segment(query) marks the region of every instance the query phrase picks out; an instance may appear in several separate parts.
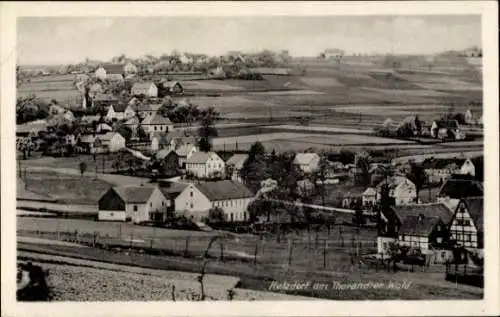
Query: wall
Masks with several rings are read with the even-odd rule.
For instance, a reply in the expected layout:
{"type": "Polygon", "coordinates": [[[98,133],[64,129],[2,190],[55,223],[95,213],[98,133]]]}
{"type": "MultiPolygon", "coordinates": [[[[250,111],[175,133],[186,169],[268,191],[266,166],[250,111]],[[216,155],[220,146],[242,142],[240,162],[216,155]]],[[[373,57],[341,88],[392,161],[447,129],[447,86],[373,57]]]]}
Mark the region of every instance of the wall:
{"type": "Polygon", "coordinates": [[[390,237],[377,236],[377,253],[382,254],[387,254],[388,246],[389,248],[389,243],[397,241],[395,240],[397,239],[390,237]]]}
{"type": "Polygon", "coordinates": [[[429,238],[427,237],[422,236],[404,235],[400,235],[398,241],[401,246],[405,245],[411,247],[419,247],[423,253],[429,249],[429,238]]]}
{"type": "Polygon", "coordinates": [[[192,173],[199,178],[204,178],[213,177],[215,173],[219,173],[224,176],[225,169],[225,165],[224,161],[217,156],[213,155],[206,164],[186,164],[186,169],[192,173]]]}
{"type": "Polygon", "coordinates": [[[183,190],[175,199],[175,208],[176,214],[182,215],[183,214],[188,216],[188,217],[192,216],[198,220],[208,215],[208,211],[212,206],[211,201],[192,184],[191,184],[183,190]],[[191,197],[191,192],[193,193],[191,197]]]}
{"type": "Polygon", "coordinates": [[[110,142],[110,146],[109,147],[111,152],[115,152],[125,147],[125,138],[124,138],[119,134],[115,134],[111,140],[110,142]]]}
{"type": "MultiPolygon", "coordinates": [[[[233,216],[233,221],[242,221],[246,220],[245,218],[245,214],[247,211],[248,205],[252,202],[253,198],[243,198],[239,199],[236,199],[220,201],[216,201],[212,202],[212,207],[219,207],[223,209],[226,217],[227,221],[231,221],[231,213],[233,216]]],[[[248,220],[248,213],[247,218],[248,220]]]]}
{"type": "Polygon", "coordinates": [[[125,222],[126,220],[126,212],[122,210],[114,210],[116,211],[109,210],[103,211],[105,210],[99,210],[98,215],[98,220],[101,221],[121,221],[125,222]]]}
{"type": "Polygon", "coordinates": [[[474,223],[468,211],[462,202],[457,208],[451,224],[450,229],[451,239],[455,240],[461,244],[466,247],[478,247],[478,242],[477,231],[475,227],[474,223]],[[459,211],[463,208],[463,212],[459,211]]]}
{"type": "Polygon", "coordinates": [[[126,208],[127,212],[127,216],[131,217],[134,223],[139,223],[143,222],[150,221],[150,212],[160,211],[164,211],[166,215],[166,209],[170,204],[170,203],[161,192],[159,189],[155,189],[148,201],[145,204],[127,204],[126,208]],[[136,205],[138,208],[137,212],[134,212],[133,209],[134,205],[136,205]]]}
{"type": "Polygon", "coordinates": [[[401,183],[394,191],[394,195],[396,203],[396,205],[406,205],[415,203],[416,193],[416,189],[414,184],[412,183],[404,184],[406,183],[401,183]]]}

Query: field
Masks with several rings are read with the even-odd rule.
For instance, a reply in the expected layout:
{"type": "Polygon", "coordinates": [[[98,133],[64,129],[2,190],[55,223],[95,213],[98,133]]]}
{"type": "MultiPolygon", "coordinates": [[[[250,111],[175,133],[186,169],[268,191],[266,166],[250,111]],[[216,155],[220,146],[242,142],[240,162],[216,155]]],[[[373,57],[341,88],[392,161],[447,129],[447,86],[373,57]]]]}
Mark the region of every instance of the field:
{"type": "MultiPolygon", "coordinates": [[[[273,237],[268,237],[263,240],[250,236],[242,235],[217,241],[209,251],[210,261],[206,271],[210,274],[219,274],[237,276],[241,281],[239,287],[267,291],[272,280],[278,281],[305,280],[328,283],[336,282],[347,283],[362,280],[384,283],[408,281],[411,285],[408,289],[350,290],[342,293],[332,289],[291,292],[295,294],[343,300],[352,299],[394,299],[481,298],[482,290],[444,281],[443,267],[439,266],[432,266],[425,272],[409,272],[405,271],[389,272],[382,267],[376,269],[364,263],[352,262],[351,254],[357,247],[361,255],[374,251],[374,230],[363,229],[357,234],[355,228],[345,227],[341,235],[336,226],[329,234],[323,230],[317,234],[312,231],[310,236],[304,233],[289,234],[279,242],[273,237]],[[288,241],[292,241],[292,252],[288,241]],[[257,262],[252,262],[255,255],[257,262]]],[[[199,256],[207,246],[209,238],[202,233],[163,229],[155,229],[135,226],[132,233],[132,225],[124,224],[121,233],[124,249],[128,246],[151,248],[150,240],[154,235],[154,248],[165,249],[171,251],[160,256],[134,253],[113,252],[92,248],[75,248],[71,246],[38,244],[39,245],[17,242],[20,252],[35,252],[124,265],[131,265],[154,269],[178,270],[186,272],[199,272],[200,266],[199,256]],[[191,236],[188,241],[188,256],[184,258],[187,236],[191,236]]],[[[105,233],[117,238],[119,231],[118,224],[103,223],[88,221],[20,218],[18,222],[18,234],[29,234],[24,230],[49,230],[54,234],[44,233],[42,237],[54,240],[56,230],[78,230],[83,237],[84,232],[100,232],[99,241],[105,241],[105,233]]],[[[108,237],[108,242],[116,241],[108,237]]]]}
{"type": "Polygon", "coordinates": [[[110,187],[110,184],[101,180],[86,176],[81,177],[50,172],[28,172],[25,181],[28,190],[41,195],[50,197],[69,204],[96,204],[101,195],[110,187]]]}

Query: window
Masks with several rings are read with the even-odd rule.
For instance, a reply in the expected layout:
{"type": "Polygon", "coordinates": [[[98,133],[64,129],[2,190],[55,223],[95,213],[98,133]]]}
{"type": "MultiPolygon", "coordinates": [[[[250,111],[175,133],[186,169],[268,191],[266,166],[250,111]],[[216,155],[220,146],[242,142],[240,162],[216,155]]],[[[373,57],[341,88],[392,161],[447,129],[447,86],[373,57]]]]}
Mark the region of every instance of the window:
{"type": "Polygon", "coordinates": [[[218,168],[221,168],[221,164],[218,164],[218,168]]]}
{"type": "Polygon", "coordinates": [[[150,207],[152,207],[152,202],[150,202],[150,207]]]}
{"type": "Polygon", "coordinates": [[[192,202],[191,201],[190,205],[191,210],[194,206],[192,202]]]}
{"type": "Polygon", "coordinates": [[[134,205],[133,207],[133,211],[136,212],[137,212],[138,208],[137,205],[134,205]]]}
{"type": "Polygon", "coordinates": [[[234,220],[234,215],[232,212],[230,215],[230,221],[233,222],[234,220]]]}
{"type": "Polygon", "coordinates": [[[154,126],[154,131],[157,131],[157,126],[154,126]]]}
{"type": "Polygon", "coordinates": [[[166,205],[165,204],[165,203],[166,202],[162,201],[162,206],[166,205]]]}
{"type": "Polygon", "coordinates": [[[193,191],[190,191],[190,197],[193,197],[193,191]]]}
{"type": "Polygon", "coordinates": [[[233,206],[233,201],[231,199],[231,206],[233,206]]]}

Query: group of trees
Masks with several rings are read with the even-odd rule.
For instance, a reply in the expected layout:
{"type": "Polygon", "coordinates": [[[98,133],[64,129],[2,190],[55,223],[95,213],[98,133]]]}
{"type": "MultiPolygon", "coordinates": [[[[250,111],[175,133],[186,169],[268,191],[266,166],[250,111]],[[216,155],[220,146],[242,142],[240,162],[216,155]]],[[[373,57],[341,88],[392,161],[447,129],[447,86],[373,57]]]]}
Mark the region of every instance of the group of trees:
{"type": "Polygon", "coordinates": [[[16,103],[16,123],[21,124],[39,119],[44,119],[48,117],[50,113],[49,111],[50,107],[49,103],[42,99],[37,98],[35,94],[24,97],[18,97],[16,103]]]}

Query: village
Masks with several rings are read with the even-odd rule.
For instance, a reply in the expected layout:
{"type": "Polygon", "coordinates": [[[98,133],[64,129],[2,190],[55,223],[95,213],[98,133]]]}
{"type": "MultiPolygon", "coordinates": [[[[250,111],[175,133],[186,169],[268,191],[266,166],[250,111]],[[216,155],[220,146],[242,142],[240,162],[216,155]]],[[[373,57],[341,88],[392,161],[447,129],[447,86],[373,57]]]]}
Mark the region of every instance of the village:
{"type": "MultiPolygon", "coordinates": [[[[203,253],[219,263],[211,269],[213,274],[250,275],[247,288],[264,290],[264,272],[280,277],[282,266],[287,271],[299,272],[305,268],[318,279],[335,263],[358,270],[387,277],[405,269],[428,287],[457,283],[480,290],[483,284],[483,203],[482,104],[468,98],[434,112],[419,112],[417,108],[394,119],[358,114],[340,116],[337,123],[321,126],[305,115],[279,117],[280,108],[264,107],[264,115],[253,120],[233,119],[214,96],[230,99],[239,94],[291,92],[295,76],[304,76],[306,68],[288,66],[292,58],[285,52],[274,56],[274,63],[258,63],[238,52],[229,52],[210,68],[189,54],[174,62],[160,62],[154,66],[138,66],[123,56],[106,63],[85,63],[86,67],[68,67],[58,73],[18,71],[18,88],[45,85],[45,92],[18,95],[16,112],[18,235],[82,244],[107,251],[117,264],[132,264],[140,253],[146,267],[197,271],[196,264],[203,253]],[[263,79],[280,81],[280,88],[254,88],[262,84],[263,79]],[[215,236],[222,239],[220,250],[209,251],[215,236]],[[224,88],[225,83],[246,84],[244,90],[224,88]],[[62,97],[52,94],[51,89],[71,92],[62,97]],[[260,266],[259,274],[247,273],[251,265],[260,266]],[[163,254],[176,264],[163,262],[155,254],[163,254]],[[202,106],[196,98],[214,98],[202,106]],[[308,145],[304,147],[289,146],[294,143],[308,145]],[[188,264],[176,263],[180,257],[188,264]],[[195,64],[198,68],[180,66],[195,64]]],[[[71,246],[35,246],[27,241],[17,243],[23,253],[42,252],[56,256],[70,256],[71,246]]],[[[336,70],[344,61],[343,50],[325,50],[317,59],[336,70]]],[[[295,290],[288,294],[327,298],[337,297],[332,289],[312,294],[295,290]]],[[[95,260],[98,256],[91,248],[85,258],[95,260]]],[[[479,58],[475,52],[466,51],[464,58],[479,58]]],[[[395,293],[377,295],[385,299],[400,296],[395,293]]]]}

